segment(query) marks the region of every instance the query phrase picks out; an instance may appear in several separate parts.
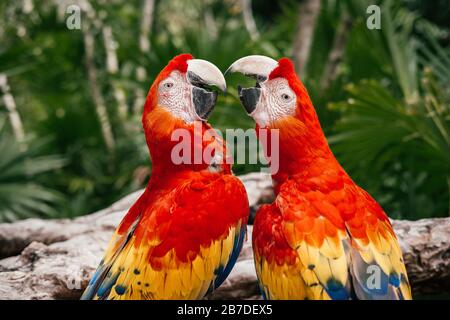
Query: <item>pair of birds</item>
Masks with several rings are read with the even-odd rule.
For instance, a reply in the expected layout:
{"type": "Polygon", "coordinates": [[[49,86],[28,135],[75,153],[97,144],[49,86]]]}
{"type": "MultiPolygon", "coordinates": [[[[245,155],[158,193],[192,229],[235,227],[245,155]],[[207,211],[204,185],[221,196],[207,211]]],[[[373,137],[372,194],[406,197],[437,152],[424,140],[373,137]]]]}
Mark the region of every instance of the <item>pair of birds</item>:
{"type": "MultiPolygon", "coordinates": [[[[265,299],[412,299],[401,251],[387,215],[368,193],[356,185],[341,167],[331,152],[306,89],[296,74],[292,62],[286,58],[278,60],[263,56],[247,56],[230,65],[229,71],[242,73],[257,80],[255,87],[237,89],[246,112],[256,121],[256,129],[279,130],[279,170],[272,175],[276,197],[272,204],[263,205],[256,214],[252,239],[255,263],[260,289],[265,299]]],[[[214,85],[225,91],[226,84],[223,74],[210,62],[183,54],[173,58],[157,77],[150,89],[145,104],[142,121],[153,165],[151,178],[142,196],[133,204],[113,235],[106,253],[83,295],[82,299],[200,299],[219,286],[227,278],[241,250],[245,236],[249,209],[245,188],[226,163],[215,164],[207,160],[194,164],[174,164],[170,154],[176,143],[170,138],[175,129],[185,129],[194,138],[194,122],[201,122],[201,143],[192,146],[194,151],[212,143],[223,144],[219,138],[205,138],[202,134],[212,127],[205,121],[216,103],[217,94],[206,87],[214,85]]]]}

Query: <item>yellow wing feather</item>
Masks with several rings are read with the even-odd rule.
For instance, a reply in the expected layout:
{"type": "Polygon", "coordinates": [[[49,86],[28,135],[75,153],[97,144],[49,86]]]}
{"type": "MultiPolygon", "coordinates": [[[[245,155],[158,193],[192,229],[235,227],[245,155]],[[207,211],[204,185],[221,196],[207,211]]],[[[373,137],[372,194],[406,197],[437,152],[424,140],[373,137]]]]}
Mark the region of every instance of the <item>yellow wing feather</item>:
{"type": "Polygon", "coordinates": [[[149,245],[141,243],[138,247],[134,246],[134,240],[130,241],[122,251],[113,265],[110,272],[119,275],[107,298],[117,300],[122,299],[126,300],[133,299],[197,299],[205,294],[216,277],[215,270],[222,264],[228,260],[232,252],[235,233],[235,228],[231,228],[226,237],[212,242],[209,247],[201,247],[200,252],[192,262],[180,263],[176,258],[172,249],[161,259],[161,264],[165,267],[160,270],[153,269],[147,258],[152,249],[149,245]]]}

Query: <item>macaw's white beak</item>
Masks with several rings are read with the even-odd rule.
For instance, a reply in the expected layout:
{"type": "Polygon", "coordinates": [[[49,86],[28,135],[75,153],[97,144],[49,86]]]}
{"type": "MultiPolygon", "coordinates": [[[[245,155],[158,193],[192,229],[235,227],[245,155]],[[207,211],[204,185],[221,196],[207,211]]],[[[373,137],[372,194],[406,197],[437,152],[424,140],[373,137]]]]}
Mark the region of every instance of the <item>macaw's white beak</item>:
{"type": "Polygon", "coordinates": [[[188,66],[186,76],[188,81],[192,87],[192,101],[197,115],[201,120],[206,121],[206,120],[212,111],[217,101],[217,92],[211,90],[210,86],[215,86],[224,92],[226,92],[226,81],[221,71],[213,64],[205,60],[199,59],[192,59],[187,61],[188,66]]]}
{"type": "Polygon", "coordinates": [[[225,74],[229,72],[233,73],[235,72],[239,72],[247,76],[254,78],[259,82],[263,82],[267,80],[271,72],[277,67],[278,63],[277,61],[269,57],[260,55],[251,55],[239,59],[232,64],[227,70],[225,74]]]}
{"type": "Polygon", "coordinates": [[[224,92],[226,92],[226,82],[224,76],[217,66],[208,61],[200,59],[192,59],[187,61],[188,66],[187,71],[187,77],[190,83],[197,86],[215,86],[224,92]]]}
{"type": "Polygon", "coordinates": [[[256,86],[248,88],[243,88],[238,84],[238,94],[242,104],[249,115],[253,114],[261,98],[261,93],[262,89],[259,84],[266,81],[269,77],[270,73],[278,66],[278,62],[270,57],[258,55],[251,55],[239,59],[230,66],[225,73],[230,72],[239,72],[245,75],[253,78],[257,80],[256,86]]]}

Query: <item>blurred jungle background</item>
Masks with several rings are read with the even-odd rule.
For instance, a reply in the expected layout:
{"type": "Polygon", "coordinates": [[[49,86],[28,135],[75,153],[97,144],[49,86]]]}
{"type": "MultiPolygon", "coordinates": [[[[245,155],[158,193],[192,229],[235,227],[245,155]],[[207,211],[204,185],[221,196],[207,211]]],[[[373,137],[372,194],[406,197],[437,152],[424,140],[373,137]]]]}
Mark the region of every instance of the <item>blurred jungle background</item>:
{"type": "MultiPolygon", "coordinates": [[[[0,3],[0,221],[11,221],[34,216],[47,217],[74,217],[104,208],[125,195],[144,186],[152,172],[140,120],[144,100],[148,89],[157,73],[174,55],[185,52],[212,62],[224,71],[236,59],[249,54],[263,54],[277,59],[286,56],[293,58],[314,103],[333,151],[354,180],[372,194],[393,218],[414,219],[449,215],[450,159],[450,6],[448,1],[406,0],[393,1],[337,0],[270,1],[252,0],[7,0],[0,3]],[[381,8],[381,29],[368,29],[368,7],[374,3],[381,8]],[[81,7],[81,29],[70,30],[66,24],[72,4],[81,7]]],[[[216,128],[252,128],[253,123],[240,106],[235,89],[241,78],[237,75],[227,76],[229,95],[220,97],[210,121],[216,128]]],[[[235,174],[241,174],[257,170],[255,165],[234,165],[235,174]]]]}

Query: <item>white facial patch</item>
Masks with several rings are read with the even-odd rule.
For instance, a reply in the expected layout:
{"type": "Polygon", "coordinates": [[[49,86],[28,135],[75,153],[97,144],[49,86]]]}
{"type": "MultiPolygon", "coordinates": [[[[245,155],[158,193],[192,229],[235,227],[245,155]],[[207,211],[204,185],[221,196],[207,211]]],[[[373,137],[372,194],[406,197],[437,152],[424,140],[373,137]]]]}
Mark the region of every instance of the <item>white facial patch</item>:
{"type": "Polygon", "coordinates": [[[289,86],[288,81],[283,78],[276,78],[260,84],[261,88],[261,97],[255,110],[251,115],[260,127],[267,127],[269,124],[286,116],[294,115],[296,107],[296,95],[289,86]]]}
{"type": "Polygon", "coordinates": [[[192,107],[191,90],[191,86],[187,81],[185,75],[176,70],[171,72],[167,78],[160,82],[158,89],[158,103],[159,105],[168,109],[172,115],[183,120],[187,123],[191,123],[194,121],[199,119],[195,112],[193,105],[192,107]]]}

